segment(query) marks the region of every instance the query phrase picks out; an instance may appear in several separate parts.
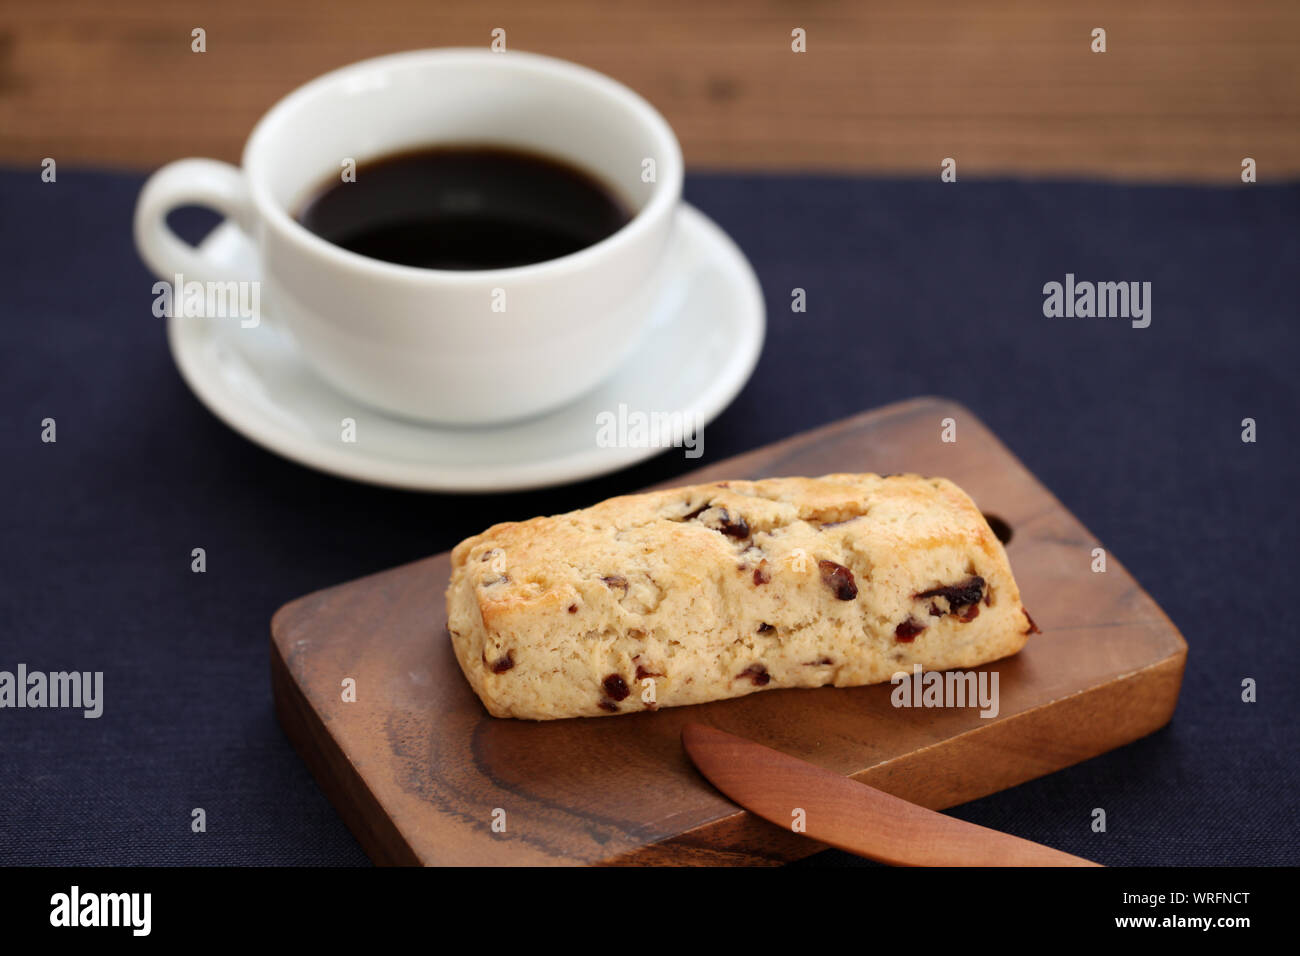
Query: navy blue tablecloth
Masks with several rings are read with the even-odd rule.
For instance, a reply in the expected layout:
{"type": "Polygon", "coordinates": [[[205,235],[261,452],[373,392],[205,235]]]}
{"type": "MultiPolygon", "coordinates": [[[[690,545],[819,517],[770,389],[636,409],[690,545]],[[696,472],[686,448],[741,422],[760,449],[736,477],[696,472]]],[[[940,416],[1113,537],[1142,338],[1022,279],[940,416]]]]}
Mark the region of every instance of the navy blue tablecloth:
{"type": "MultiPolygon", "coordinates": [[[[958,183],[695,174],[686,195],[727,230],[751,258],[766,292],[770,335],[755,377],[708,432],[706,463],[892,400],[933,392],[956,398],[974,410],[1137,577],[1185,633],[1191,652],[1173,724],[1149,738],[1076,767],[953,810],[958,816],[1112,864],[1297,863],[1297,638],[1296,621],[1297,264],[1300,260],[1300,187],[1260,185],[1224,189],[1011,182],[958,183]],[[1151,326],[1136,330],[1123,320],[1044,317],[1042,287],[1066,277],[1152,282],[1151,326]],[[790,311],[792,288],[806,289],[807,313],[790,311]],[[1241,702],[1244,677],[1258,681],[1258,702],[1241,702]],[[1258,442],[1243,444],[1241,421],[1256,419],[1258,442]],[[1094,807],[1107,811],[1105,834],[1089,829],[1094,807]]],[[[0,863],[364,864],[367,860],[283,736],[272,712],[268,683],[268,618],[281,603],[302,593],[440,551],[492,520],[565,510],[685,472],[693,464],[674,452],[614,476],[548,491],[476,501],[379,489],[320,475],[265,452],[224,427],[187,390],[170,361],[161,322],[150,314],[152,280],[132,249],[129,220],[142,177],[60,168],[56,184],[41,183],[38,168],[0,173],[0,305],[4,345],[0,375],[0,668],[104,671],[104,716],[94,721],[66,711],[0,710],[0,863]],[[190,572],[191,548],[206,548],[207,573],[190,572]],[[57,444],[41,443],[41,421],[57,419],[57,444]],[[206,810],[206,833],[191,832],[191,811],[206,810]]]]}

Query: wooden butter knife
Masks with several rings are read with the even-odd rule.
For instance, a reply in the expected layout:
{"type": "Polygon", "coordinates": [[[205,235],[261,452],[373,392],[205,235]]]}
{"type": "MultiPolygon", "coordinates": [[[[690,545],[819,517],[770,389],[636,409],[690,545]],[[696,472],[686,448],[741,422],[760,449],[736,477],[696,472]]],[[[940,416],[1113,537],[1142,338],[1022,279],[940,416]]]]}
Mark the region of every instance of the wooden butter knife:
{"type": "Polygon", "coordinates": [[[718,790],[749,811],[785,829],[801,818],[809,838],[886,864],[916,866],[1095,866],[1099,864],[1026,840],[935,812],[789,755],[705,725],[689,724],[682,731],[683,745],[697,768],[718,790]]]}

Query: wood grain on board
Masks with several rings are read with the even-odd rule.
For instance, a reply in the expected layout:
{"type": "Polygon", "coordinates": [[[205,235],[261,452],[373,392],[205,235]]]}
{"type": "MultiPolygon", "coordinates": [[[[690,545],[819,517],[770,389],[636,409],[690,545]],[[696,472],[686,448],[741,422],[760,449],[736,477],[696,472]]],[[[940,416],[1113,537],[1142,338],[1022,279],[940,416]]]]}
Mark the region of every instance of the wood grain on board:
{"type": "MultiPolygon", "coordinates": [[[[282,607],[272,622],[272,683],[280,723],[370,857],[381,864],[772,864],[815,852],[819,844],[738,809],[698,775],[682,750],[679,734],[686,723],[703,723],[748,738],[932,809],[949,807],[1069,766],[1150,733],[1170,720],[1177,698],[1187,648],[1178,630],[1111,554],[1105,574],[1090,571],[1093,537],[971,413],[953,402],[926,397],[869,412],[708,467],[673,483],[861,471],[922,473],[950,477],[1013,530],[1007,550],[1025,602],[1042,630],[1018,656],[983,667],[999,674],[1000,712],[987,720],[974,709],[900,709],[891,705],[889,684],[847,689],[772,690],[729,701],[607,718],[533,722],[489,718],[463,678],[446,635],[444,597],[450,567],[446,553],[308,595],[282,607]],[[940,442],[941,421],[957,420],[959,441],[940,442]],[[344,703],[340,689],[345,677],[356,679],[357,701],[344,703]],[[506,832],[491,829],[496,810],[505,810],[506,832]]],[[[527,516],[496,513],[492,498],[477,498],[483,525],[527,516]]]]}
{"type": "Polygon", "coordinates": [[[956,158],[960,175],[1072,175],[1239,183],[1242,157],[1256,158],[1261,183],[1300,175],[1300,4],[1285,0],[1230,4],[1215,0],[1099,0],[1087,4],[1041,3],[1030,0],[910,0],[899,3],[654,0],[615,4],[583,0],[539,4],[520,0],[322,0],[269,4],[259,0],[8,0],[0,15],[0,162],[153,166],[191,154],[236,161],[253,123],[280,97],[314,76],[356,60],[405,49],[451,45],[487,46],[494,28],[506,29],[507,47],[561,56],[608,73],[650,98],[677,130],[690,168],[811,169],[937,176],[942,158],[956,158]],[[806,30],[807,53],[791,53],[791,30],[806,30]],[[1092,30],[1107,30],[1107,52],[1092,53],[1092,30]],[[191,52],[191,30],[206,30],[206,53],[191,52]]]}

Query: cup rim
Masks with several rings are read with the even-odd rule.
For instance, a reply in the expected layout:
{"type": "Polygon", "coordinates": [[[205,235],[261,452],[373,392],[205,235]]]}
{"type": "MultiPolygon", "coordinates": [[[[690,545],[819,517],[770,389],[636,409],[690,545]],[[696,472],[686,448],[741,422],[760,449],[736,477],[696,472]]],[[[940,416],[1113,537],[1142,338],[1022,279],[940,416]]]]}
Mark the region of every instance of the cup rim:
{"type": "Polygon", "coordinates": [[[585,270],[596,261],[634,243],[672,211],[680,199],[685,170],[680,145],[667,121],[646,99],[622,83],[594,69],[551,56],[521,51],[496,52],[474,47],[445,47],[405,51],[358,61],[320,75],[283,96],[257,122],[244,147],[241,163],[253,202],[264,222],[288,239],[339,268],[375,277],[434,285],[504,283],[526,279],[555,278],[585,270]],[[271,196],[269,186],[252,170],[259,148],[277,124],[323,88],[370,73],[430,60],[490,63],[502,60],[529,70],[559,74],[597,88],[617,99],[659,140],[662,153],[656,171],[656,187],[651,196],[620,228],[592,245],[556,258],[522,265],[480,270],[449,270],[393,263],[365,256],[329,242],[303,226],[271,196]]]}

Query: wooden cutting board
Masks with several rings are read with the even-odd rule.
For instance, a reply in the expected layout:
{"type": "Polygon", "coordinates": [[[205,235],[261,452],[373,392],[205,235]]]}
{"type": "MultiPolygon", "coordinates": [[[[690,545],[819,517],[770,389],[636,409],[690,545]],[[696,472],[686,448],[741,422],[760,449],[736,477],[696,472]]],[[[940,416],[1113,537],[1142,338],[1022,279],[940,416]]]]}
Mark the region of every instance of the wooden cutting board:
{"type": "MultiPolygon", "coordinates": [[[[673,483],[856,471],[913,472],[950,477],[1011,529],[1008,553],[1026,605],[1042,630],[1018,656],[986,667],[999,671],[1000,713],[986,720],[974,709],[900,709],[891,705],[892,686],[768,691],[729,701],[607,718],[533,722],[489,718],[459,671],[445,628],[444,590],[450,573],[447,553],[301,597],[279,609],[272,621],[272,681],[277,713],[286,732],[363,847],[378,864],[771,864],[815,852],[820,845],[744,812],[717,793],[691,766],[678,740],[682,724],[698,720],[797,756],[933,809],[946,808],[1052,772],[1149,734],[1171,720],[1185,664],[1186,642],[1163,612],[1110,553],[1103,573],[1093,572],[1093,549],[1102,546],[967,409],[948,400],[924,398],[866,413],[700,470],[673,483]],[[955,421],[957,442],[941,442],[943,420],[955,421]],[[344,679],[355,680],[355,702],[344,702],[344,679]]],[[[480,499],[484,525],[529,516],[495,513],[492,498],[480,499]]]]}

